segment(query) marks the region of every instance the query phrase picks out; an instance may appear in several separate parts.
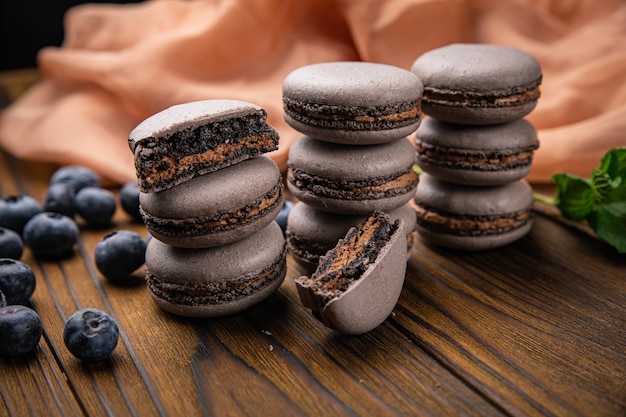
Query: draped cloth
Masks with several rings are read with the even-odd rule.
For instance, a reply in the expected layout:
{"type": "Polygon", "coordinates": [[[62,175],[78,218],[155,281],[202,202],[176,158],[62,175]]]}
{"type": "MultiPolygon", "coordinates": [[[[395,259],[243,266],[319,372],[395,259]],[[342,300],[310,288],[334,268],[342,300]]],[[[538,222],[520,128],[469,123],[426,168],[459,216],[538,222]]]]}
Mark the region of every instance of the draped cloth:
{"type": "Polygon", "coordinates": [[[548,183],[551,174],[564,171],[587,177],[609,147],[626,146],[626,2],[622,0],[187,0],[153,0],[142,3],[121,5],[88,4],[73,7],[65,14],[65,39],[60,47],[44,47],[37,56],[41,80],[0,114],[0,146],[15,157],[55,163],[85,165],[97,171],[108,184],[121,184],[135,178],[133,157],[127,142],[129,132],[143,119],[174,104],[203,99],[230,98],[253,102],[267,109],[269,122],[281,134],[280,149],[270,154],[284,171],[289,144],[300,135],[283,122],[282,82],[287,73],[301,66],[324,61],[357,60],[386,63],[408,69],[417,57],[428,50],[455,42],[477,42],[513,46],[534,55],[542,65],[543,79],[539,104],[527,118],[537,127],[540,142],[528,180],[548,183]]]}

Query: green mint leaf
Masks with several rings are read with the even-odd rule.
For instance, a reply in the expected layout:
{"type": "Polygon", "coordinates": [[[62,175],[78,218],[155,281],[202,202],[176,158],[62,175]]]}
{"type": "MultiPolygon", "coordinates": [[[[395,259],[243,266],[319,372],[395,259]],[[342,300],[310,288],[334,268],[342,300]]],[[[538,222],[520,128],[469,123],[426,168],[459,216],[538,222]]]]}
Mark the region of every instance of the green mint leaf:
{"type": "Polygon", "coordinates": [[[562,174],[556,174],[552,176],[552,181],[556,183],[557,188],[557,192],[555,200],[556,206],[561,212],[564,217],[571,220],[581,220],[588,216],[593,210],[595,205],[596,199],[593,188],[590,182],[574,175],[564,173],[562,174]]]}
{"type": "Polygon", "coordinates": [[[598,236],[616,248],[619,253],[626,253],[626,202],[622,202],[605,205],[599,207],[589,215],[587,219],[588,223],[598,236]]]}
{"type": "Polygon", "coordinates": [[[606,173],[612,181],[618,180],[621,182],[626,182],[626,147],[621,148],[613,148],[608,151],[603,158],[597,170],[606,173]]]}

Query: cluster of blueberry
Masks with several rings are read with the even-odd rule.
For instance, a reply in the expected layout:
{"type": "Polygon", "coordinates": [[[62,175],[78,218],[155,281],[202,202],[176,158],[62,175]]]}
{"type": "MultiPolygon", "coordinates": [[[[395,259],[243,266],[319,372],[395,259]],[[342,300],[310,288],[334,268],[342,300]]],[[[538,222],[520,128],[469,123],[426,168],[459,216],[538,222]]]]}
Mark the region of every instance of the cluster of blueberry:
{"type": "MultiPolygon", "coordinates": [[[[17,356],[32,352],[38,344],[43,331],[40,316],[32,309],[26,306],[36,287],[36,277],[30,266],[20,261],[26,244],[36,258],[52,261],[62,259],[72,255],[79,236],[79,227],[75,217],[80,217],[87,228],[102,228],[110,225],[118,203],[112,192],[100,186],[100,178],[92,171],[86,167],[69,166],[57,170],[52,176],[42,206],[34,198],[24,195],[7,197],[0,200],[0,356],[17,356]]],[[[119,330],[113,318],[99,309],[85,308],[77,311],[66,320],[63,336],[67,348],[77,358],[87,361],[102,360],[109,356],[117,345],[119,330]]],[[[96,266],[105,278],[119,284],[124,284],[134,271],[144,264],[146,243],[137,233],[127,230],[118,230],[106,236],[96,247],[94,255],[96,266]]],[[[121,207],[135,220],[140,221],[138,188],[136,182],[131,182],[122,187],[119,194],[121,207]]]]}

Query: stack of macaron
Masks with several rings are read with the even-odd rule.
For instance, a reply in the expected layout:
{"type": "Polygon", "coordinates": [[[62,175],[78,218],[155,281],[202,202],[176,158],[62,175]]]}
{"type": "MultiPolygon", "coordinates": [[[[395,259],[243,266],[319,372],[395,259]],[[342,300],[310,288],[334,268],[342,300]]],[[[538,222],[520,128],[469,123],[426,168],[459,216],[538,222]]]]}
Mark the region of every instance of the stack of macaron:
{"type": "Polygon", "coordinates": [[[291,145],[288,156],[287,188],[298,201],[289,214],[286,233],[288,250],[296,261],[309,272],[318,266],[319,259],[337,244],[351,228],[361,223],[375,210],[388,214],[392,221],[402,218],[408,250],[412,248],[415,231],[416,216],[409,203],[417,188],[418,176],[414,170],[415,152],[407,137],[416,131],[421,121],[421,99],[423,88],[421,81],[411,71],[388,65],[364,62],[329,62],[305,66],[294,70],[283,81],[284,116],[287,123],[303,135],[291,145]]]}
{"type": "Polygon", "coordinates": [[[446,247],[465,250],[484,250],[506,245],[524,236],[531,229],[533,194],[531,188],[524,178],[530,170],[534,151],[539,145],[535,128],[525,117],[534,109],[540,94],[539,89],[542,78],[541,66],[534,57],[518,49],[503,46],[480,44],[453,44],[426,52],[415,60],[411,68],[424,84],[422,106],[425,117],[413,138],[417,153],[417,164],[423,172],[413,203],[417,216],[417,228],[421,237],[432,243],[446,247]]]}
{"type": "Polygon", "coordinates": [[[142,122],[130,133],[129,144],[134,155],[140,194],[140,212],[151,236],[146,251],[146,279],[149,292],[157,304],[166,311],[183,316],[210,317],[236,313],[265,299],[279,287],[286,274],[286,244],[280,226],[274,221],[283,206],[283,185],[281,173],[275,162],[265,154],[278,148],[278,134],[266,121],[267,115],[264,109],[254,104],[236,100],[205,100],[177,105],[155,114],[142,122]]]}

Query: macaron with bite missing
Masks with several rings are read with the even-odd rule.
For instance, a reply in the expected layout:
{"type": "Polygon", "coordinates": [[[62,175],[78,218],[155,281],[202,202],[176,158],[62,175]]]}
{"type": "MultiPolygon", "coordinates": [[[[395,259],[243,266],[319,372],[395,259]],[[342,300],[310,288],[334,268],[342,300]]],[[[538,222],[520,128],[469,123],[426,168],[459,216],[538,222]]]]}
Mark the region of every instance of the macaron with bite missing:
{"type": "Polygon", "coordinates": [[[162,191],[189,180],[194,177],[218,170],[238,162],[278,149],[279,136],[275,129],[267,123],[267,112],[260,106],[240,100],[212,99],[184,103],[167,108],[145,119],[129,133],[129,145],[134,155],[135,165],[139,189],[145,193],[162,191]]]}
{"type": "Polygon", "coordinates": [[[499,186],[465,186],[439,180],[428,174],[422,174],[416,194],[412,201],[416,214],[418,235],[425,241],[435,245],[459,250],[474,251],[493,249],[509,244],[523,237],[531,230],[532,222],[533,191],[528,182],[522,179],[499,186]]]}
{"type": "Polygon", "coordinates": [[[421,98],[423,86],[419,78],[406,69],[378,63],[356,61],[354,62],[330,62],[313,64],[298,68],[285,77],[282,90],[285,121],[296,130],[306,135],[330,142],[356,145],[385,143],[408,136],[416,130],[421,120],[421,98]]]}
{"type": "Polygon", "coordinates": [[[542,72],[540,64],[535,57],[521,50],[507,46],[472,43],[455,43],[428,51],[417,58],[410,69],[422,80],[424,87],[422,102],[423,113],[446,122],[465,124],[485,124],[506,123],[525,116],[535,108],[540,94],[540,87],[542,80],[542,72]]]}
{"type": "MultiPolygon", "coordinates": [[[[286,237],[288,250],[296,261],[308,271],[314,270],[318,265],[320,257],[336,246],[337,242],[344,237],[350,228],[356,226],[367,219],[367,215],[346,215],[331,213],[316,209],[302,202],[297,202],[290,211],[287,224],[286,237]]],[[[408,203],[387,212],[392,221],[399,219],[403,220],[406,242],[407,258],[410,254],[417,234],[416,228],[416,215],[411,205],[408,203]]]]}
{"type": "Polygon", "coordinates": [[[421,170],[439,179],[459,184],[484,186],[505,184],[525,177],[530,171],[534,152],[539,146],[536,129],[531,123],[524,119],[518,119],[512,122],[492,125],[461,125],[443,122],[427,116],[414,136],[414,142],[417,152],[417,164],[421,170]]]}

